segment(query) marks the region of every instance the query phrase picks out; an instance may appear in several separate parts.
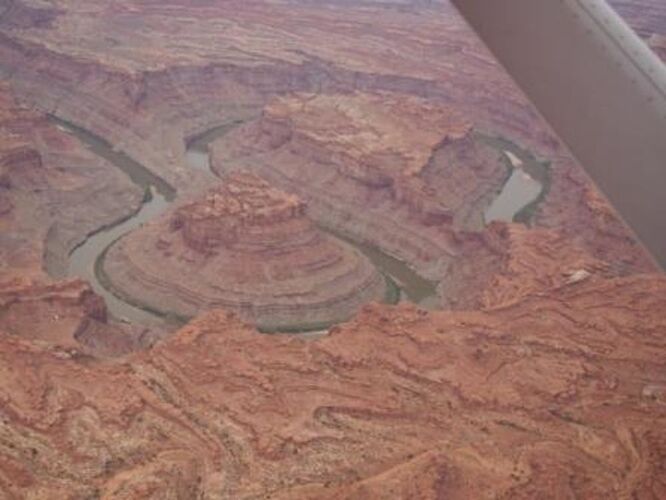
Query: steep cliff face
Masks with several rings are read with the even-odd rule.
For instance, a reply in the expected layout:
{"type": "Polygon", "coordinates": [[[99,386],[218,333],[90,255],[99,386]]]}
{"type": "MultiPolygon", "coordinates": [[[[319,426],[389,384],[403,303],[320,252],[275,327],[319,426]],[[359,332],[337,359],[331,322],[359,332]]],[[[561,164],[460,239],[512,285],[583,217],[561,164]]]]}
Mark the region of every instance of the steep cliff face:
{"type": "MultiPolygon", "coordinates": [[[[648,257],[506,76],[446,1],[172,0],[14,0],[0,10],[0,115],[0,494],[9,498],[427,498],[661,498],[666,496],[665,278],[656,274],[648,257]],[[46,111],[87,128],[178,188],[175,209],[112,245],[101,267],[118,294],[187,316],[220,304],[238,314],[210,310],[156,345],[156,332],[113,322],[101,300],[81,280],[53,281],[66,271],[68,254],[89,233],[137,210],[144,192],[46,118],[46,111]],[[359,252],[321,232],[310,219],[396,255],[427,277],[439,280],[440,311],[372,304],[316,340],[283,335],[259,335],[246,319],[266,327],[307,326],[346,319],[365,302],[383,299],[385,280],[359,252]],[[527,225],[483,224],[483,212],[507,178],[507,164],[485,138],[507,138],[550,163],[547,191],[527,225]],[[186,139],[215,125],[240,120],[247,122],[212,145],[215,172],[230,176],[218,182],[207,172],[191,170],[184,160],[186,139]]],[[[652,46],[661,45],[660,0],[615,1],[652,46]]]]}
{"type": "MultiPolygon", "coordinates": [[[[447,2],[367,2],[359,4],[347,2],[198,2],[105,2],[97,0],[82,4],[69,0],[53,1],[46,16],[42,2],[23,0],[14,4],[22,6],[21,23],[14,22],[15,14],[7,14],[0,42],[0,59],[3,72],[10,74],[15,91],[28,102],[92,130],[186,192],[206,181],[199,172],[189,172],[183,159],[185,138],[228,120],[250,119],[276,96],[300,92],[333,94],[359,91],[369,93],[390,91],[426,99],[430,103],[453,105],[479,130],[508,137],[552,162],[552,175],[567,178],[571,168],[577,169],[539,117],[447,2]],[[32,27],[25,24],[28,10],[34,18],[32,27]],[[358,43],[360,33],[373,43],[358,43]]],[[[455,211],[459,223],[479,229],[480,208],[502,180],[500,173],[477,172],[470,178],[451,180],[447,185],[476,186],[455,211]]],[[[437,248],[445,255],[452,250],[428,237],[419,238],[411,234],[388,250],[433,273],[445,265],[424,249],[437,248]],[[403,255],[397,253],[399,246],[409,246],[410,240],[418,241],[403,255]]],[[[571,233],[595,251],[603,252],[608,242],[599,239],[585,216],[571,233]]],[[[422,186],[400,185],[400,196],[424,204],[422,186]]],[[[651,24],[643,31],[658,34],[651,14],[628,16],[633,25],[651,24]]],[[[440,224],[447,216],[435,206],[426,210],[428,223],[440,224]]],[[[567,222],[550,217],[536,218],[535,224],[561,229],[567,222]]],[[[566,204],[565,197],[548,194],[554,205],[566,204]]],[[[370,223],[357,231],[373,232],[370,223]]],[[[633,264],[634,268],[646,269],[645,262],[633,264]]],[[[649,12],[660,11],[653,0],[649,12]]],[[[372,182],[386,182],[381,175],[372,182]]],[[[578,180],[563,191],[576,188],[578,180]]],[[[311,202],[313,214],[319,209],[311,202]]]]}
{"type": "Polygon", "coordinates": [[[656,265],[646,251],[637,241],[608,202],[591,183],[587,177],[578,166],[570,161],[561,160],[558,168],[553,168],[548,193],[535,216],[533,223],[537,226],[556,230],[567,236],[572,244],[586,248],[594,256],[609,263],[620,273],[648,272],[657,270],[656,265]]]}
{"type": "Polygon", "coordinates": [[[3,70],[11,74],[17,92],[30,102],[94,131],[175,183],[188,176],[182,163],[182,138],[226,119],[251,115],[275,95],[301,91],[389,90],[455,103],[472,113],[476,122],[499,125],[539,138],[545,133],[534,125],[538,120],[523,99],[448,4],[413,4],[412,8],[397,9],[386,3],[320,5],[300,2],[146,3],[93,1],[85,4],[61,0],[53,4],[56,15],[50,25],[19,29],[9,26],[1,35],[0,51],[3,70]],[[358,32],[369,29],[377,43],[358,44],[358,32]],[[173,33],[178,33],[179,43],[174,43],[173,33]]]}
{"type": "Polygon", "coordinates": [[[325,95],[296,95],[278,100],[265,108],[261,118],[238,129],[214,143],[211,149],[213,169],[219,173],[240,168],[258,172],[282,188],[292,190],[308,202],[312,216],[322,224],[375,245],[405,260],[430,276],[436,277],[444,264],[456,251],[452,236],[455,227],[482,226],[482,212],[507,173],[497,152],[476,140],[470,124],[458,110],[402,94],[381,92],[377,94],[362,93],[325,95]]]}
{"type": "Polygon", "coordinates": [[[368,307],[357,319],[317,341],[260,335],[224,313],[213,312],[198,319],[160,346],[116,364],[99,364],[0,335],[0,389],[3,399],[3,443],[0,480],[4,491],[15,496],[40,495],[47,497],[98,495],[108,498],[190,498],[201,495],[216,498],[247,498],[270,495],[276,498],[477,498],[493,495],[525,499],[552,495],[660,498],[664,493],[666,379],[663,367],[666,283],[663,276],[577,282],[492,312],[427,313],[411,308],[368,307]]]}
{"type": "Polygon", "coordinates": [[[18,105],[7,83],[0,84],[0,206],[4,207],[0,223],[4,225],[0,250],[4,256],[0,261],[0,275],[40,271],[44,267],[55,276],[62,276],[67,269],[67,254],[91,232],[132,212],[140,202],[142,194],[122,173],[88,151],[75,139],[55,126],[44,115],[18,105]]]}
{"type": "Polygon", "coordinates": [[[221,179],[220,185],[203,198],[178,208],[172,213],[127,236],[111,248],[104,263],[105,274],[115,289],[156,309],[193,317],[197,312],[214,307],[224,307],[267,329],[301,330],[326,327],[331,323],[349,318],[365,302],[383,299],[386,289],[385,280],[365,257],[348,245],[320,232],[307,217],[305,204],[295,196],[275,189],[262,179],[248,173],[236,173],[221,179]]]}
{"type": "Polygon", "coordinates": [[[606,262],[594,257],[585,249],[574,244],[568,235],[554,230],[540,229],[529,229],[522,225],[494,222],[484,232],[460,234],[464,251],[450,264],[438,288],[443,307],[462,310],[495,309],[517,304],[531,296],[552,292],[575,283],[613,277],[619,272],[606,262]]]}
{"type": "Polygon", "coordinates": [[[78,281],[55,282],[45,274],[44,268],[62,276],[67,265],[68,252],[91,231],[122,216],[140,200],[140,195],[122,175],[88,152],[74,139],[51,124],[45,116],[17,104],[7,85],[3,83],[0,87],[0,329],[9,334],[74,351],[106,356],[124,354],[142,345],[142,330],[108,323],[104,302],[85,283],[78,281]]]}
{"type": "Polygon", "coordinates": [[[79,280],[74,280],[54,283],[44,279],[30,279],[24,278],[0,283],[0,330],[7,334],[73,353],[101,356],[118,356],[145,346],[141,339],[144,333],[139,329],[131,329],[126,326],[115,326],[108,323],[106,307],[103,300],[93,292],[89,285],[79,280]]]}
{"type": "Polygon", "coordinates": [[[186,205],[177,209],[170,222],[171,228],[181,232],[183,243],[188,247],[202,254],[214,252],[219,248],[232,248],[240,246],[256,246],[261,253],[279,252],[289,240],[289,235],[278,230],[280,225],[288,226],[293,222],[300,223],[307,231],[309,224],[305,219],[306,207],[296,196],[287,194],[272,187],[262,179],[250,174],[239,173],[223,179],[220,187],[206,196],[204,200],[186,205]],[[275,231],[275,239],[269,237],[270,231],[275,231]]]}

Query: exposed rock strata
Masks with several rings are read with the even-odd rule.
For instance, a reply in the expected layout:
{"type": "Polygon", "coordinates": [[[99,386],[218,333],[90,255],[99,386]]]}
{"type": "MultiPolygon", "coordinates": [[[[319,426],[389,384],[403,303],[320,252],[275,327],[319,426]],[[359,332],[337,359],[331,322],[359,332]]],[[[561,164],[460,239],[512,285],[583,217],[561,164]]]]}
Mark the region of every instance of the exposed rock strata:
{"type": "Polygon", "coordinates": [[[116,290],[160,310],[193,317],[197,312],[215,307],[222,307],[239,313],[244,319],[255,322],[265,329],[325,327],[331,323],[349,318],[364,302],[383,299],[385,291],[385,281],[365,257],[349,246],[321,233],[307,217],[305,204],[296,197],[280,191],[254,175],[236,173],[223,179],[221,184],[202,199],[180,207],[170,214],[125,237],[110,249],[104,263],[105,273],[116,290]]]}
{"type": "Polygon", "coordinates": [[[128,327],[115,327],[108,324],[106,307],[103,300],[93,292],[89,285],[79,280],[52,283],[43,280],[19,279],[7,282],[0,282],[0,330],[7,334],[53,346],[72,352],[91,354],[98,356],[116,356],[127,353],[143,346],[139,330],[132,332],[128,327]]]}
{"type": "Polygon", "coordinates": [[[464,241],[464,250],[450,265],[439,286],[443,307],[464,310],[490,309],[504,307],[518,303],[533,295],[542,295],[550,291],[554,293],[562,287],[591,279],[595,280],[614,276],[617,271],[605,262],[592,256],[585,249],[575,245],[569,236],[555,230],[541,229],[529,229],[522,225],[494,222],[482,233],[467,233],[460,236],[464,241]]]}
{"type": "MultiPolygon", "coordinates": [[[[552,171],[566,176],[572,163],[552,134],[447,2],[407,2],[400,8],[388,2],[327,2],[325,6],[308,2],[255,2],[141,3],[92,0],[84,5],[70,0],[53,1],[45,23],[42,2],[27,0],[14,2],[25,7],[8,14],[2,21],[5,29],[0,34],[0,66],[26,101],[90,129],[187,192],[207,181],[200,172],[187,172],[182,139],[218,123],[251,117],[275,96],[301,91],[334,93],[391,91],[425,98],[431,102],[453,104],[479,129],[512,138],[542,157],[552,159],[552,171]],[[359,32],[372,43],[357,43],[359,32]],[[32,15],[34,27],[25,26],[32,15]],[[142,29],[133,29],[139,18],[142,29]],[[22,22],[14,22],[19,11],[22,22]]],[[[635,0],[624,10],[631,24],[647,36],[664,32],[662,16],[642,13],[649,0],[635,0]]],[[[603,251],[607,242],[598,240],[586,217],[578,220],[572,233],[596,251],[603,251]]],[[[419,256],[417,265],[432,270],[443,265],[430,262],[431,256],[419,256]]],[[[435,245],[428,236],[414,246],[421,249],[435,245]]],[[[479,210],[472,210],[465,221],[478,224],[479,210]]],[[[649,13],[659,12],[658,2],[651,0],[649,13]]],[[[548,194],[555,205],[567,202],[548,194]]],[[[494,179],[490,184],[496,189],[501,179],[494,179]]],[[[633,268],[646,268],[644,261],[633,268]]],[[[415,257],[417,248],[408,251],[415,257]]],[[[559,220],[557,229],[566,224],[559,220]]]]}
{"type": "Polygon", "coordinates": [[[85,149],[78,141],[49,122],[45,116],[18,105],[6,84],[0,86],[0,208],[0,224],[4,224],[0,248],[0,274],[17,274],[12,269],[39,271],[43,266],[56,276],[63,276],[67,266],[67,255],[89,232],[123,217],[140,203],[142,195],[121,172],[85,149]]]}
{"type": "Polygon", "coordinates": [[[608,202],[577,165],[561,157],[557,168],[553,168],[548,193],[534,217],[534,225],[541,227],[554,229],[568,237],[572,245],[584,247],[598,259],[608,262],[617,272],[627,274],[638,272],[654,271],[658,268],[647,252],[637,241],[608,202]]]}
{"type": "MultiPolygon", "coordinates": [[[[19,108],[3,85],[0,96],[0,256],[0,493],[10,498],[447,498],[505,497],[660,498],[666,496],[665,282],[663,276],[610,277],[654,269],[644,253],[508,78],[446,3],[422,1],[260,1],[14,0],[0,14],[0,73],[26,103],[91,129],[178,187],[182,197],[210,179],[186,168],[183,138],[229,120],[249,119],[290,93],[287,117],[265,115],[216,147],[219,172],[246,165],[301,196],[317,219],[366,237],[435,276],[448,275],[442,294],[459,298],[455,308],[482,308],[448,313],[373,306],[318,341],[262,336],[224,312],[210,312],[153,349],[109,363],[87,355],[118,354],[144,344],[145,337],[105,323],[99,301],[82,282],[51,283],[41,275],[42,263],[55,276],[63,273],[67,253],[88,232],[134,210],[142,194],[114,168],[90,154],[38,114],[19,108]],[[444,146],[431,133],[441,109],[457,109],[474,128],[510,138],[552,162],[552,183],[529,228],[497,224],[481,232],[480,213],[507,173],[496,157],[467,134],[444,146]],[[338,112],[359,107],[385,119],[379,100],[394,105],[392,112],[406,118],[377,148],[375,125],[338,112]],[[329,128],[312,119],[307,106],[334,119],[329,128]],[[418,155],[408,159],[390,152],[394,148],[418,155]],[[409,164],[416,175],[404,177],[400,166],[409,164]],[[344,137],[351,124],[359,124],[353,137],[344,137]],[[301,92],[320,95],[310,103],[301,92]]],[[[163,225],[161,251],[179,251],[186,265],[219,257],[219,226],[199,217],[196,207],[163,225]]],[[[640,34],[658,48],[664,31],[659,0],[620,1],[640,34]]],[[[161,277],[170,267],[151,261],[161,277]]],[[[281,241],[291,230],[270,235],[281,241]]],[[[299,202],[279,205],[299,211],[299,202]]],[[[267,241],[252,241],[255,251],[267,241]]]]}
{"type": "Polygon", "coordinates": [[[213,169],[220,173],[239,168],[255,170],[279,186],[293,191],[308,201],[313,217],[327,226],[373,244],[403,259],[434,278],[456,250],[453,234],[455,227],[481,227],[483,211],[506,174],[506,168],[498,159],[500,153],[476,140],[470,125],[457,110],[405,95],[392,93],[367,94],[301,95],[280,99],[266,107],[261,118],[238,129],[216,142],[212,147],[213,169]]]}
{"type": "Polygon", "coordinates": [[[428,313],[408,308],[368,307],[354,322],[336,329],[329,337],[312,342],[278,336],[262,336],[223,313],[211,313],[195,321],[165,343],[118,365],[98,364],[0,335],[0,390],[3,402],[0,484],[9,495],[55,498],[99,495],[105,498],[316,498],[481,498],[492,496],[519,498],[559,495],[587,498],[661,498],[665,492],[666,434],[666,381],[663,361],[666,285],[664,277],[644,277],[582,282],[491,312],[428,313]]]}
{"type": "Polygon", "coordinates": [[[19,106],[6,85],[0,86],[0,328],[7,333],[72,350],[103,356],[116,356],[146,345],[142,338],[145,332],[125,325],[114,325],[107,320],[104,302],[82,281],[56,282],[44,275],[43,268],[62,276],[67,266],[68,253],[92,231],[123,216],[140,201],[141,195],[117,170],[85,150],[76,140],[54,126],[42,115],[19,106]]]}
{"type": "Polygon", "coordinates": [[[257,111],[275,94],[303,91],[393,90],[459,104],[467,111],[474,110],[475,122],[503,122],[507,127],[532,133],[531,121],[537,118],[511,84],[448,4],[416,5],[414,9],[394,9],[386,3],[359,5],[347,4],[324,7],[313,4],[248,2],[231,3],[111,5],[105,2],[89,2],[84,8],[76,2],[56,1],[58,15],[50,29],[7,29],[0,43],[2,66],[11,74],[17,90],[29,101],[70,121],[84,125],[176,184],[186,174],[182,160],[183,148],[180,139],[221,121],[257,111]],[[378,44],[358,44],[357,30],[371,27],[378,44]],[[129,29],[140,15],[142,30],[129,29]],[[350,20],[349,27],[339,24],[340,17],[350,20]],[[424,39],[412,36],[416,32],[426,35],[424,39]],[[175,45],[172,33],[180,33],[175,45]]]}

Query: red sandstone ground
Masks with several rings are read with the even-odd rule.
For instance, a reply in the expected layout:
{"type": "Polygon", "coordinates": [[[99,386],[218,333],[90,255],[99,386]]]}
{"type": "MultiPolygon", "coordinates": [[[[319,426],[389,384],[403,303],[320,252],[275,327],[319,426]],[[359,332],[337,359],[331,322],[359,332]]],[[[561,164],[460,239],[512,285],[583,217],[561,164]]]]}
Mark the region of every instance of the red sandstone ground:
{"type": "MultiPolygon", "coordinates": [[[[410,1],[201,0],[195,1],[16,0],[4,2],[0,16],[0,215],[0,498],[512,498],[666,498],[666,282],[581,170],[446,2],[410,1]],[[366,239],[431,277],[440,278],[441,305],[456,311],[424,311],[408,306],[368,305],[353,319],[318,340],[262,335],[224,311],[210,311],[150,348],[156,333],[112,322],[102,301],[80,280],[63,280],[69,252],[90,232],[134,211],[143,193],[113,166],[95,156],[46,119],[48,112],[92,130],[177,187],[179,200],[205,206],[202,188],[218,180],[189,168],[184,160],[185,139],[214,125],[239,120],[247,122],[213,145],[217,172],[249,167],[309,204],[310,217],[366,239]],[[497,155],[473,138],[476,131],[506,137],[551,163],[549,190],[527,226],[498,223],[483,228],[481,214],[507,174],[497,155]]],[[[660,0],[615,1],[617,8],[658,52],[666,27],[660,0]]],[[[182,237],[163,224],[156,240],[182,237]]]]}
{"type": "Polygon", "coordinates": [[[317,341],[261,335],[219,311],[203,316],[154,349],[114,364],[104,364],[7,336],[0,336],[3,453],[0,481],[7,498],[39,497],[168,498],[533,498],[662,498],[666,492],[666,382],[664,361],[666,282],[660,275],[574,283],[490,312],[428,313],[411,308],[369,307],[353,321],[317,341]]]}

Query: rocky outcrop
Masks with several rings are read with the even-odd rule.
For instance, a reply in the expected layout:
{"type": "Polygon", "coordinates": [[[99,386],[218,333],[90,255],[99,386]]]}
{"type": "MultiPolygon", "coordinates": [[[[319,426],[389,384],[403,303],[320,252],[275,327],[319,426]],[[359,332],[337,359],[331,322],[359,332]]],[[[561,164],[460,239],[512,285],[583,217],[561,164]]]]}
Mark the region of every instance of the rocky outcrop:
{"type": "MultiPolygon", "coordinates": [[[[0,495],[12,498],[486,498],[662,498],[666,493],[666,381],[664,374],[666,283],[662,275],[634,274],[654,269],[638,244],[448,2],[420,0],[241,1],[13,0],[0,7],[0,74],[12,86],[0,85],[0,159],[0,235],[0,495]],[[438,289],[449,312],[371,305],[318,340],[260,334],[234,315],[214,309],[152,348],[153,333],[110,323],[98,297],[81,281],[54,282],[43,277],[42,264],[54,277],[64,274],[68,253],[89,233],[135,211],[144,194],[117,170],[44,118],[45,111],[87,128],[178,188],[179,208],[111,247],[103,267],[117,292],[154,301],[152,306],[192,314],[210,306],[225,306],[264,326],[345,317],[367,300],[381,298],[385,282],[361,255],[318,230],[309,218],[396,255],[432,279],[444,279],[438,289]],[[499,152],[478,139],[480,132],[510,139],[551,162],[552,182],[529,227],[494,224],[484,231],[482,213],[508,174],[499,152]],[[197,191],[213,177],[188,168],[183,159],[186,138],[231,120],[249,122],[213,146],[218,173],[246,170],[261,174],[270,184],[238,175],[206,197],[197,191]],[[13,93],[41,112],[27,111],[15,103],[13,93]]],[[[659,47],[661,0],[614,0],[644,38],[659,47]]]]}
{"type": "Polygon", "coordinates": [[[104,262],[104,272],[111,286],[121,294],[155,309],[193,317],[198,311],[223,306],[265,329],[302,330],[327,327],[331,323],[346,319],[367,301],[383,299],[386,285],[383,278],[363,255],[348,245],[322,233],[307,217],[305,204],[295,197],[273,188],[264,180],[246,173],[236,173],[223,179],[221,185],[201,199],[177,208],[173,213],[127,236],[111,247],[104,262]]]}
{"type": "Polygon", "coordinates": [[[550,229],[529,229],[522,225],[494,222],[482,233],[467,233],[459,235],[464,251],[452,262],[441,280],[438,291],[444,308],[470,310],[502,308],[518,303],[533,295],[542,295],[579,282],[613,277],[617,271],[607,263],[590,255],[586,249],[576,246],[568,235],[550,229]]]}
{"type": "Polygon", "coordinates": [[[73,280],[54,283],[44,279],[34,279],[24,278],[0,283],[0,330],[7,334],[81,354],[93,354],[97,356],[116,356],[128,353],[142,346],[138,333],[127,327],[108,325],[106,307],[103,300],[93,292],[89,285],[79,280],[73,280]]]}
{"type": "Polygon", "coordinates": [[[568,160],[560,158],[551,170],[551,179],[548,193],[541,204],[534,218],[535,225],[545,228],[554,229],[569,238],[571,244],[586,248],[591,255],[608,263],[619,273],[624,274],[653,271],[658,268],[651,257],[636,239],[608,202],[577,165],[568,160]]]}
{"type": "Polygon", "coordinates": [[[320,223],[375,245],[408,262],[431,277],[436,277],[448,260],[457,251],[451,236],[457,226],[480,226],[484,208],[506,174],[505,165],[498,160],[499,153],[476,139],[470,125],[456,109],[395,93],[355,93],[330,95],[298,95],[278,100],[267,107],[260,119],[237,129],[213,144],[212,149],[213,169],[220,173],[241,168],[258,172],[282,188],[291,190],[307,201],[312,215],[320,223]]]}
{"type": "Polygon", "coordinates": [[[663,277],[645,276],[610,280],[584,281],[489,312],[428,313],[413,308],[368,307],[352,322],[313,342],[280,336],[261,336],[225,313],[213,312],[201,317],[161,345],[118,364],[98,363],[0,334],[0,392],[3,404],[0,480],[2,490],[16,497],[191,498],[370,498],[531,498],[565,495],[587,498],[661,497],[666,489],[663,469],[666,458],[666,380],[663,367],[666,283],[663,277]]]}
{"type": "MultiPolygon", "coordinates": [[[[183,206],[176,211],[171,221],[171,228],[180,231],[185,245],[201,253],[215,252],[219,247],[228,248],[236,247],[255,231],[263,229],[266,234],[277,226],[286,225],[293,221],[305,220],[306,205],[293,195],[289,195],[269,186],[266,182],[255,176],[247,174],[236,174],[225,179],[221,188],[209,194],[203,202],[196,202],[183,206]]],[[[261,251],[268,252],[274,250],[271,241],[262,240],[261,251]]],[[[275,247],[283,247],[288,237],[276,243],[275,247]]],[[[284,238],[280,233],[278,238],[284,238]]]]}
{"type": "MultiPolygon", "coordinates": [[[[50,28],[17,28],[9,24],[0,35],[0,67],[11,76],[18,93],[42,109],[90,129],[174,184],[193,179],[184,168],[182,139],[230,119],[251,116],[274,96],[295,92],[393,91],[457,104],[473,115],[475,123],[499,123],[512,130],[539,137],[545,133],[533,124],[539,119],[528,111],[528,104],[501,71],[448,3],[424,4],[418,2],[403,10],[384,2],[334,5],[331,10],[309,3],[240,2],[189,4],[178,2],[170,4],[143,3],[139,5],[116,4],[95,0],[84,7],[65,0],[58,0],[52,7],[58,15],[50,28]],[[357,32],[371,26],[375,44],[358,44],[357,32]],[[225,19],[234,29],[226,30],[216,19],[225,19]],[[182,44],[171,44],[173,33],[178,33],[182,44]],[[339,24],[340,15],[351,23],[347,29],[339,24]],[[140,17],[142,30],[129,29],[140,17]],[[310,20],[306,24],[293,22],[297,17],[310,20]]],[[[31,0],[21,0],[21,4],[36,4],[31,0]]]]}
{"type": "Polygon", "coordinates": [[[43,115],[18,104],[8,85],[3,82],[0,86],[0,215],[0,224],[5,223],[0,236],[0,279],[15,275],[39,273],[43,266],[55,276],[63,276],[67,268],[68,253],[92,231],[122,217],[136,208],[144,195],[121,172],[90,152],[77,140],[58,128],[43,115]]]}

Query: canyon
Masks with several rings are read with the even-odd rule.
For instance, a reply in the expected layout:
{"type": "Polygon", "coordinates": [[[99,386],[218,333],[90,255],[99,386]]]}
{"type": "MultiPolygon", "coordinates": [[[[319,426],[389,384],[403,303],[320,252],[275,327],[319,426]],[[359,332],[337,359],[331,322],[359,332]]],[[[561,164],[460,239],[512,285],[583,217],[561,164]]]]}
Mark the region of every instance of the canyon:
{"type": "Polygon", "coordinates": [[[202,309],[222,308],[232,312],[266,330],[320,330],[349,318],[362,304],[374,300],[381,301],[385,295],[387,286],[383,277],[364,256],[349,246],[323,234],[306,216],[306,205],[295,196],[281,192],[253,174],[235,173],[221,179],[221,186],[206,194],[204,199],[180,206],[173,214],[148,223],[110,247],[104,260],[103,274],[113,288],[131,297],[145,297],[153,309],[162,309],[189,319],[202,309]]]}
{"type": "MultiPolygon", "coordinates": [[[[0,6],[0,452],[0,498],[571,498],[660,498],[666,495],[666,278],[578,164],[447,1],[167,0],[8,0],[0,6]]],[[[666,10],[660,0],[614,0],[610,2],[663,58],[666,10]]]]}

